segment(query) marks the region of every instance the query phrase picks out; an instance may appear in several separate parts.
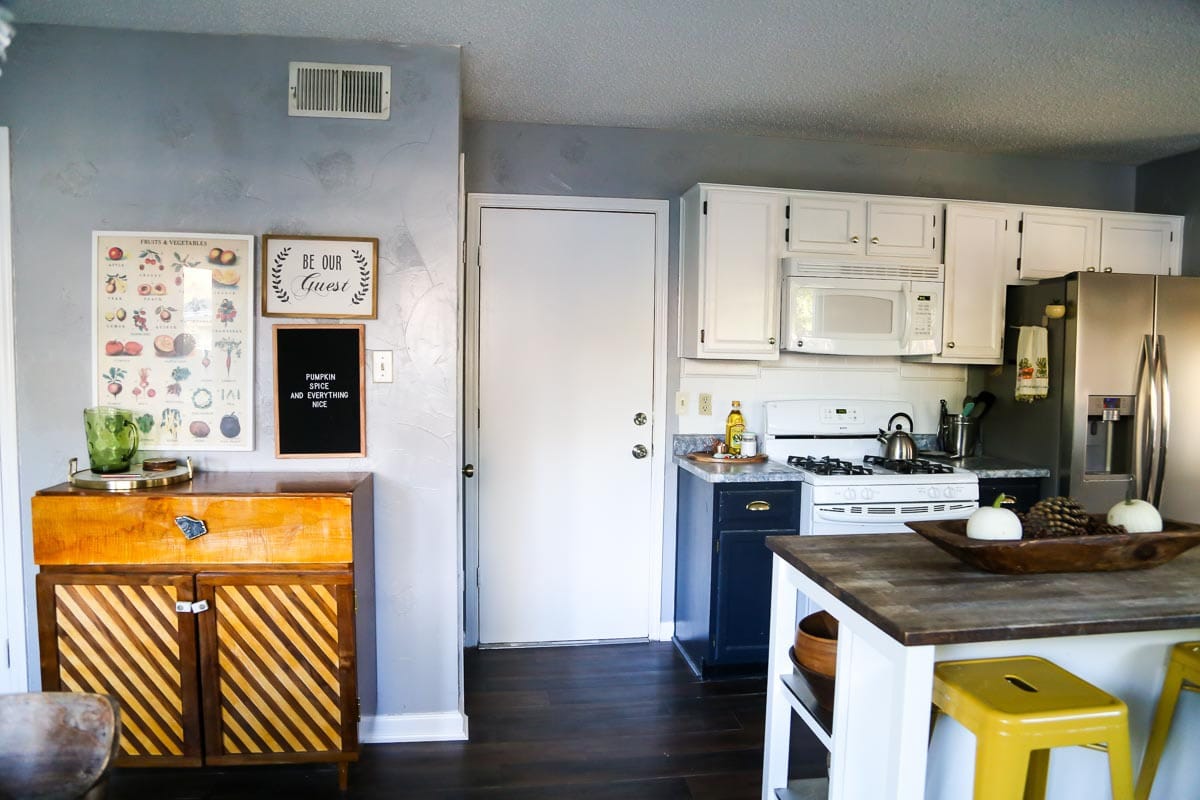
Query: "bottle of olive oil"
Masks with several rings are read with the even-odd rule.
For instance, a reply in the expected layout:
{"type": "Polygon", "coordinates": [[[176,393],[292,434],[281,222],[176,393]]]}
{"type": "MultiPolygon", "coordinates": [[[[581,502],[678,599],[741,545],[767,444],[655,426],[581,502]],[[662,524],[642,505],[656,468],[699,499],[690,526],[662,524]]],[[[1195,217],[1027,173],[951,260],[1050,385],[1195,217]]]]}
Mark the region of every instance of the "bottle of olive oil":
{"type": "Polygon", "coordinates": [[[725,438],[728,453],[732,456],[741,456],[742,438],[745,427],[744,419],[740,409],[740,401],[734,400],[726,421],[725,438]]]}

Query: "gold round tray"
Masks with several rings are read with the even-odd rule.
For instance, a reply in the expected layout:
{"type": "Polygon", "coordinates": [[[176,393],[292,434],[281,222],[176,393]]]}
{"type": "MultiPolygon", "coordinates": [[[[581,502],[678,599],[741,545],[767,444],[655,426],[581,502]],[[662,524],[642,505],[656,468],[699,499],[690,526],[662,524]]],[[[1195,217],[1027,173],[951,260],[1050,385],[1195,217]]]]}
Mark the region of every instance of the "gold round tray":
{"type": "Polygon", "coordinates": [[[77,470],[77,459],[73,458],[69,461],[68,482],[74,487],[112,491],[125,491],[165,486],[190,481],[193,477],[193,465],[189,456],[184,465],[179,465],[170,470],[150,471],[144,469],[142,463],[133,463],[128,471],[120,473],[96,473],[89,469],[77,470]]]}

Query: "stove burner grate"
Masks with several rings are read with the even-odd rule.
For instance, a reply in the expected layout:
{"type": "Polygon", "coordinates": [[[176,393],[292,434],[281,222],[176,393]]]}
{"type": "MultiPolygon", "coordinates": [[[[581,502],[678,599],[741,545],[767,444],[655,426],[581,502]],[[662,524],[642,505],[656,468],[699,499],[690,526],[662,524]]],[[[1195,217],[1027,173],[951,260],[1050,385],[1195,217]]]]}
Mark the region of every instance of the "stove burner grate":
{"type": "Polygon", "coordinates": [[[822,457],[802,456],[788,456],[787,463],[792,466],[820,475],[868,475],[873,474],[873,470],[866,466],[826,456],[822,457]]]}
{"type": "Polygon", "coordinates": [[[954,472],[953,468],[947,465],[941,464],[924,459],[914,459],[902,460],[868,455],[863,458],[864,464],[873,465],[902,474],[950,474],[954,472]]]}

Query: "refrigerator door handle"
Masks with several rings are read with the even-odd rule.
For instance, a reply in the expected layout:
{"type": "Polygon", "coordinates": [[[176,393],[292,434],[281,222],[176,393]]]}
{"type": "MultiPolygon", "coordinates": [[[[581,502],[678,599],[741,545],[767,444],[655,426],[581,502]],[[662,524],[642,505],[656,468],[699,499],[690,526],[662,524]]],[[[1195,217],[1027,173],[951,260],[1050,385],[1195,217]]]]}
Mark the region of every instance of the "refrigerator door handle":
{"type": "Polygon", "coordinates": [[[1156,368],[1155,378],[1159,389],[1159,423],[1157,435],[1157,455],[1153,485],[1153,495],[1150,502],[1157,507],[1161,505],[1163,484],[1165,477],[1171,409],[1168,367],[1165,349],[1165,336],[1158,335],[1155,360],[1156,368]]]}
{"type": "Polygon", "coordinates": [[[1152,339],[1147,335],[1144,339],[1140,350],[1136,373],[1135,404],[1135,453],[1134,472],[1136,493],[1139,499],[1148,499],[1150,490],[1151,474],[1151,462],[1153,454],[1153,437],[1156,413],[1153,411],[1157,398],[1153,396],[1153,370],[1152,339]]]}

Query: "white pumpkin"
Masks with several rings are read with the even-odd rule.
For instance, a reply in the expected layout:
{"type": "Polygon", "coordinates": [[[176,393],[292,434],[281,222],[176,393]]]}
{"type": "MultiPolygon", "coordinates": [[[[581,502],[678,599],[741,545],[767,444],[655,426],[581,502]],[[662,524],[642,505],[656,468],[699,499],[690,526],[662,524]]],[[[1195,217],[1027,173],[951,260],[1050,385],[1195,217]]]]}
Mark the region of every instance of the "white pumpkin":
{"type": "Polygon", "coordinates": [[[1111,525],[1123,525],[1129,533],[1149,533],[1162,531],[1163,525],[1161,514],[1151,503],[1137,499],[1127,499],[1116,504],[1108,511],[1107,522],[1111,525]]]}
{"type": "Polygon", "coordinates": [[[1022,526],[1020,520],[1014,512],[1001,506],[1007,498],[1003,493],[997,497],[992,506],[979,507],[968,519],[966,529],[968,538],[984,540],[1018,540],[1022,538],[1022,526]]]}

